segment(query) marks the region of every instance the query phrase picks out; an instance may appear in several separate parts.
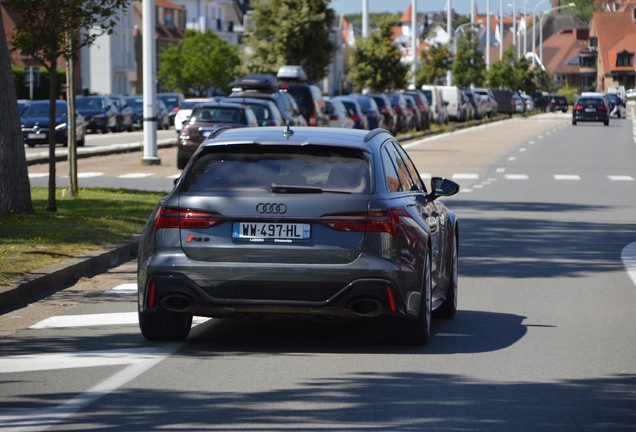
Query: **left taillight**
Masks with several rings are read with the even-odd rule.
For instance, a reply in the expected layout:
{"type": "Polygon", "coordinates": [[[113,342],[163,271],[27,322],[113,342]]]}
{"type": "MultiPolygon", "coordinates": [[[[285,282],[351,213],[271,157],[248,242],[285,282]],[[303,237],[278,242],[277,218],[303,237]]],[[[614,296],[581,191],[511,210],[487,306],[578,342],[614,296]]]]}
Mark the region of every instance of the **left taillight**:
{"type": "Polygon", "coordinates": [[[186,210],[165,207],[161,207],[157,213],[154,230],[156,231],[163,228],[172,229],[176,228],[181,229],[205,229],[214,226],[222,220],[221,216],[217,213],[200,211],[186,210]]]}
{"type": "Polygon", "coordinates": [[[183,140],[187,140],[190,139],[189,129],[188,126],[184,126],[180,134],[179,138],[183,140]]]}
{"type": "Polygon", "coordinates": [[[374,211],[367,213],[345,214],[326,216],[320,221],[325,225],[337,231],[356,232],[370,232],[379,233],[384,232],[389,233],[393,236],[397,235],[399,226],[400,213],[404,210],[396,209],[382,211],[374,211]]]}

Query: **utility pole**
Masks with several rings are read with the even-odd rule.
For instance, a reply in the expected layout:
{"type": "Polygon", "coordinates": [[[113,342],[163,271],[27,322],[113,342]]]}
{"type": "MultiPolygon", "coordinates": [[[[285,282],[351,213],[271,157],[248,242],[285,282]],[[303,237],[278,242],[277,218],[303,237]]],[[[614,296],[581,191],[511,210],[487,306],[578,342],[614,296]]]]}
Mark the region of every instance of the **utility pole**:
{"type": "Polygon", "coordinates": [[[156,95],[156,58],[155,35],[155,14],[154,1],[143,1],[142,24],[143,56],[143,121],[144,153],[142,160],[142,165],[160,165],[161,161],[157,154],[157,138],[156,134],[157,126],[156,95]]]}

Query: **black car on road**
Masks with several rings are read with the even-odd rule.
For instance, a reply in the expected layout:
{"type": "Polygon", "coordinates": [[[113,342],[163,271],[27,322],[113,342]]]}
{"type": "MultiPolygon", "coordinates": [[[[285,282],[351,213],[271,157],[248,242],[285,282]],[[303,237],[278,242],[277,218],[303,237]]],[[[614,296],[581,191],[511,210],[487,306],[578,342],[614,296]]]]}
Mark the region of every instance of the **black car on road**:
{"type": "Polygon", "coordinates": [[[575,125],[579,122],[602,122],[605,126],[609,126],[610,112],[609,107],[606,100],[601,93],[597,95],[589,95],[581,96],[574,102],[572,113],[572,124],[575,125]]]}

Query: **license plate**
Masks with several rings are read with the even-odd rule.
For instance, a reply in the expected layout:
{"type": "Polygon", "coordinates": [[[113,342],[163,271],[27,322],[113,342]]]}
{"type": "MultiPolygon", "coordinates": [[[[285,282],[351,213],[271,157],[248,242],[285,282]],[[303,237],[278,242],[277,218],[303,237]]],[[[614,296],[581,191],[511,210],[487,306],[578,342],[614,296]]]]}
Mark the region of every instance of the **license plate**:
{"type": "Polygon", "coordinates": [[[233,222],[232,238],[236,240],[255,242],[268,242],[281,243],[306,242],[311,240],[311,228],[310,224],[296,223],[271,223],[249,222],[233,222]]]}
{"type": "Polygon", "coordinates": [[[38,134],[36,133],[28,133],[28,138],[31,139],[43,139],[47,138],[47,135],[43,133],[38,134]]]}
{"type": "Polygon", "coordinates": [[[596,112],[596,109],[594,108],[587,108],[586,107],[585,112],[596,112]]]}

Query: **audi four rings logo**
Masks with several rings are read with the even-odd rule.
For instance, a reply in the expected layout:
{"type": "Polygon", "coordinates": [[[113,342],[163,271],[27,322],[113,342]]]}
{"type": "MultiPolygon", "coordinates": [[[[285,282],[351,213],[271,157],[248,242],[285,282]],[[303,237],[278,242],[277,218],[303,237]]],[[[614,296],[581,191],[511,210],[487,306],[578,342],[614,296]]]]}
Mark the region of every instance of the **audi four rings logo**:
{"type": "Polygon", "coordinates": [[[256,211],[260,213],[269,214],[283,214],[287,211],[287,207],[285,204],[273,203],[259,203],[256,207],[256,211]]]}

